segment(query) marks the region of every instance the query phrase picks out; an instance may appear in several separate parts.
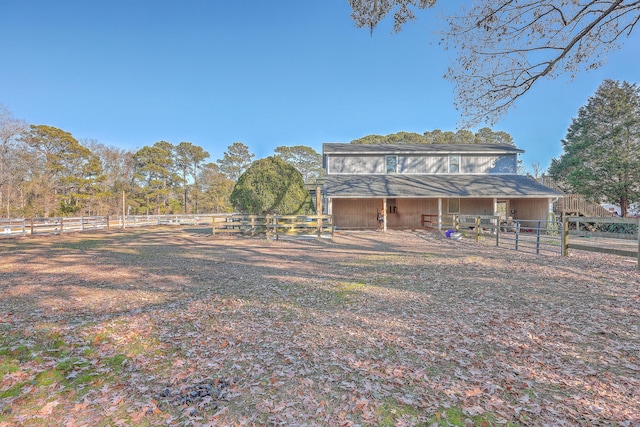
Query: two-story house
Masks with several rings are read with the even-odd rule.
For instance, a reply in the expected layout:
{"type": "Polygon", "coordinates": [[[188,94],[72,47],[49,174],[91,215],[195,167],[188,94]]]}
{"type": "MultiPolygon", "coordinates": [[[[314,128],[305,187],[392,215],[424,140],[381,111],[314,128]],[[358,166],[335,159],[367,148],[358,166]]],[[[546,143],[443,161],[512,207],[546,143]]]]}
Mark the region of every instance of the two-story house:
{"type": "Polygon", "coordinates": [[[323,148],[323,164],[325,175],[323,189],[327,213],[333,215],[336,226],[345,229],[363,229],[376,227],[378,211],[383,213],[386,226],[392,228],[415,228],[421,225],[422,215],[434,215],[439,225],[454,214],[469,215],[494,215],[531,220],[547,220],[550,204],[562,194],[541,184],[531,177],[517,174],[518,155],[525,151],[509,145],[451,144],[374,145],[339,143],[324,143],[323,148]]]}

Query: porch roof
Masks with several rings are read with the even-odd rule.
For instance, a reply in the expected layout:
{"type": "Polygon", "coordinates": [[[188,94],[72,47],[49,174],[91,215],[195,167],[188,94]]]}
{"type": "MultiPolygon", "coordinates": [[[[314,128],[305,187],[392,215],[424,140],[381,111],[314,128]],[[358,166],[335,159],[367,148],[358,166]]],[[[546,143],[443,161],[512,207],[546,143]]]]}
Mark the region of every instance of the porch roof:
{"type": "Polygon", "coordinates": [[[557,197],[563,194],[541,184],[531,177],[522,175],[380,175],[344,175],[325,175],[324,180],[324,194],[329,197],[340,198],[380,198],[384,197],[401,198],[445,198],[449,197],[470,198],[478,197],[483,198],[493,197],[500,198],[538,198],[557,197]]]}

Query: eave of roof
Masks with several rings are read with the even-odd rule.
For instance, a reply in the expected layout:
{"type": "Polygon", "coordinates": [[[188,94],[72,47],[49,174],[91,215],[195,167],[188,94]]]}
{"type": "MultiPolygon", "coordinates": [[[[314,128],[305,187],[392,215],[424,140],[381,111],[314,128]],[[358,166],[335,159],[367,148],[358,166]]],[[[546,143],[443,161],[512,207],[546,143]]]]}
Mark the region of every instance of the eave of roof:
{"type": "Polygon", "coordinates": [[[524,153],[524,151],[514,146],[499,144],[360,144],[338,143],[323,143],[323,154],[327,155],[344,154],[374,155],[387,154],[446,154],[451,153],[480,154],[497,153],[501,154],[512,153],[524,153]]]}
{"type": "Polygon", "coordinates": [[[530,177],[522,175],[453,175],[449,174],[419,175],[348,175],[327,175],[324,179],[323,191],[326,196],[337,198],[367,198],[376,197],[419,198],[456,197],[464,198],[489,197],[545,198],[563,196],[560,192],[545,186],[530,177]]]}

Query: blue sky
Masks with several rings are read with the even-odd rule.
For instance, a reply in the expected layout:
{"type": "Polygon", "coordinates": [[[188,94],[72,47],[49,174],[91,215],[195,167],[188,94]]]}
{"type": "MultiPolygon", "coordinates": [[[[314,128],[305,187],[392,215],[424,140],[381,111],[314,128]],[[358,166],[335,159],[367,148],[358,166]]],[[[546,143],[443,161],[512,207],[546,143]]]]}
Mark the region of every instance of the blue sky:
{"type": "MultiPolygon", "coordinates": [[[[371,36],[368,29],[355,29],[347,0],[233,0],[132,1],[64,0],[0,0],[0,102],[17,117],[33,124],[47,124],[72,133],[77,139],[90,138],[105,144],[134,150],[164,140],[177,144],[185,140],[206,148],[213,161],[222,157],[227,147],[237,141],[245,143],[258,158],[269,156],[277,146],[307,145],[321,152],[323,142],[348,142],[366,135],[456,129],[460,117],[453,105],[453,84],[443,79],[451,55],[434,42],[434,30],[441,28],[443,7],[452,8],[452,1],[420,13],[417,21],[408,24],[400,34],[391,34],[391,20],[382,24],[371,36]]],[[[539,84],[492,128],[510,133],[518,147],[526,151],[522,157],[525,168],[538,161],[543,168],[562,152],[561,141],[573,117],[605,78],[639,82],[640,42],[636,33],[620,50],[610,54],[608,63],[602,68],[570,78],[566,76],[539,84]]]]}

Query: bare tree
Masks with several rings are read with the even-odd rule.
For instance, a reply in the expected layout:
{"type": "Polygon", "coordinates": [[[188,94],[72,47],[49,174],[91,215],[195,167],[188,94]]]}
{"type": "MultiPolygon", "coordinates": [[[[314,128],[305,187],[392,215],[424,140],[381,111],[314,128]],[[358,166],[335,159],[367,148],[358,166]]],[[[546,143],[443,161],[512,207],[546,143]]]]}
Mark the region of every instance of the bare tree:
{"type": "Polygon", "coordinates": [[[378,23],[384,19],[389,14],[393,11],[394,21],[394,30],[398,33],[406,22],[416,19],[412,9],[417,8],[423,9],[433,6],[437,0],[348,0],[352,9],[352,17],[355,22],[357,27],[368,27],[372,33],[378,23]]]}
{"type": "Polygon", "coordinates": [[[10,155],[16,150],[17,142],[17,138],[27,127],[26,122],[16,119],[9,110],[0,104],[0,212],[6,213],[6,217],[10,217],[11,211],[11,199],[12,193],[15,189],[13,184],[17,175],[14,169],[18,162],[12,161],[13,155],[10,155]]]}
{"type": "MultiPolygon", "coordinates": [[[[609,52],[620,47],[624,38],[631,35],[640,18],[640,1],[610,0],[500,0],[496,1],[472,2],[455,16],[448,18],[449,28],[442,37],[442,44],[457,55],[445,76],[455,84],[456,105],[462,113],[462,126],[472,127],[483,121],[493,124],[541,78],[553,78],[561,74],[573,76],[580,71],[597,68],[605,62],[609,52]]],[[[373,27],[392,10],[430,6],[434,3],[403,0],[352,0],[351,4],[356,25],[373,27]]],[[[405,11],[394,17],[394,28],[399,31],[410,15],[405,11]]]]}
{"type": "Polygon", "coordinates": [[[446,77],[455,83],[456,105],[463,113],[463,120],[466,125],[476,124],[482,121],[493,123],[502,115],[541,78],[552,78],[562,74],[574,75],[582,69],[588,70],[599,67],[606,61],[608,52],[620,46],[622,37],[631,34],[640,17],[640,1],[608,0],[502,0],[497,2],[477,2],[450,20],[450,30],[444,40],[446,46],[458,52],[456,62],[449,68],[446,77]]]}

